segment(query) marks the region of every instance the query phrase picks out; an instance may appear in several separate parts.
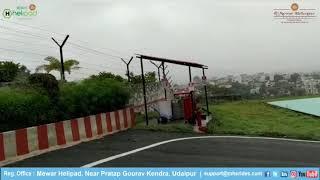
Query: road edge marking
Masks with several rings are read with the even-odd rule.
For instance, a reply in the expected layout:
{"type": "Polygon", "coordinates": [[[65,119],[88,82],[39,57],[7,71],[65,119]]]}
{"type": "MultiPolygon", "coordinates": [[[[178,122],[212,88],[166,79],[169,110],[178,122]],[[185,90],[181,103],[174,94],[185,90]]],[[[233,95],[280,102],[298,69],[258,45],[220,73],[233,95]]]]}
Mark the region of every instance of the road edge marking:
{"type": "Polygon", "coordinates": [[[258,137],[240,136],[195,136],[191,137],[179,138],[163,141],[146,146],[129,151],[116,155],[108,157],[104,159],[99,160],[82,166],[80,167],[84,168],[88,168],[96,166],[122,157],[126,156],[143,151],[144,150],[153,148],[161,145],[166,144],[173,142],[186,140],[197,139],[205,139],[214,138],[212,139],[219,138],[228,138],[247,139],[261,139],[268,140],[287,141],[296,142],[315,143],[320,143],[320,141],[301,140],[295,139],[278,138],[264,137],[258,137]]]}

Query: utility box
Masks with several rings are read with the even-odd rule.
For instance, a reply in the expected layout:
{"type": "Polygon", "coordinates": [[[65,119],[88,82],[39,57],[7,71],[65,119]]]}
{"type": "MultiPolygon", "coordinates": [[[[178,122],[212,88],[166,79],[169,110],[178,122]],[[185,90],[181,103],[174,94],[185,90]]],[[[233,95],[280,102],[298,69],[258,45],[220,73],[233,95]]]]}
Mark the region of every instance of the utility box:
{"type": "Polygon", "coordinates": [[[158,109],[157,109],[159,113],[161,118],[165,118],[169,120],[173,119],[172,118],[172,107],[171,100],[166,100],[164,101],[159,101],[158,104],[158,109]]]}
{"type": "Polygon", "coordinates": [[[184,119],[184,106],[183,99],[176,99],[172,101],[172,111],[173,117],[171,118],[175,120],[184,119]]]}
{"type": "Polygon", "coordinates": [[[183,101],[184,107],[183,105],[184,109],[184,117],[186,121],[188,121],[192,120],[193,113],[192,110],[193,112],[192,101],[192,97],[190,96],[185,96],[183,101]]]}

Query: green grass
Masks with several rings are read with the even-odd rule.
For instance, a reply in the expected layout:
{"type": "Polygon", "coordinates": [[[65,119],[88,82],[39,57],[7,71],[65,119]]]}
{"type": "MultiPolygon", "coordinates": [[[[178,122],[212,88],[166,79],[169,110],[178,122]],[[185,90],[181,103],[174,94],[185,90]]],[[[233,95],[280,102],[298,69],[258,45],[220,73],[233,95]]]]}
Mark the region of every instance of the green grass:
{"type": "Polygon", "coordinates": [[[158,114],[153,112],[149,112],[148,116],[149,118],[149,124],[147,127],[146,125],[144,117],[144,115],[137,115],[136,121],[136,125],[134,129],[144,130],[155,131],[169,132],[178,133],[195,133],[193,132],[193,128],[191,125],[187,124],[185,124],[183,120],[182,120],[171,122],[167,124],[157,124],[157,119],[159,116],[158,114]]]}
{"type": "Polygon", "coordinates": [[[209,133],[222,134],[229,134],[246,135],[259,136],[282,137],[302,139],[320,140],[320,118],[299,113],[281,108],[277,108],[267,104],[265,101],[242,101],[227,103],[211,106],[211,112],[214,112],[214,121],[208,124],[209,133]]]}

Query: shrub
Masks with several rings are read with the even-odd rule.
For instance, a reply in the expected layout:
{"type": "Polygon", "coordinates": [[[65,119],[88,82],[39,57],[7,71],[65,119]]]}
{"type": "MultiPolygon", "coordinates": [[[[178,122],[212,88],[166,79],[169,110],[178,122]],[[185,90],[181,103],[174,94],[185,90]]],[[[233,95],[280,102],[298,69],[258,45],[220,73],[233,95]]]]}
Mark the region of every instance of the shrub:
{"type": "Polygon", "coordinates": [[[62,115],[61,116],[66,119],[84,116],[92,114],[96,114],[102,112],[106,112],[124,108],[128,102],[129,98],[129,93],[124,83],[111,79],[89,79],[81,82],[77,84],[73,83],[69,83],[62,86],[60,94],[59,108],[61,108],[62,115]]]}
{"type": "MultiPolygon", "coordinates": [[[[91,79],[82,81],[79,83],[70,83],[62,84],[60,88],[61,90],[57,97],[56,101],[52,101],[51,97],[46,93],[39,93],[39,88],[34,88],[16,89],[7,87],[5,88],[0,88],[0,131],[5,131],[22,128],[64,120],[96,114],[98,113],[112,111],[124,108],[129,100],[129,92],[124,83],[111,79],[91,79]]],[[[40,87],[45,88],[49,92],[56,87],[55,79],[49,76],[36,74],[31,76],[29,79],[30,83],[40,87]]]]}
{"type": "Polygon", "coordinates": [[[16,76],[17,76],[19,69],[19,64],[16,64],[12,62],[2,61],[0,61],[0,82],[9,82],[13,81],[16,76]]]}
{"type": "Polygon", "coordinates": [[[29,83],[34,87],[37,87],[42,89],[52,98],[57,98],[57,97],[59,93],[59,89],[58,82],[54,76],[50,74],[40,73],[37,73],[30,75],[28,79],[29,83]]]}
{"type": "Polygon", "coordinates": [[[42,124],[50,123],[54,118],[55,113],[53,109],[52,111],[52,106],[48,97],[44,95],[38,94],[37,92],[28,90],[29,91],[24,91],[8,88],[0,88],[0,130],[4,131],[32,126],[42,124]]]}
{"type": "Polygon", "coordinates": [[[101,72],[97,75],[94,75],[90,76],[89,80],[90,79],[94,79],[92,80],[97,79],[101,80],[106,79],[112,79],[120,82],[124,82],[125,80],[124,78],[119,75],[116,75],[112,73],[108,72],[101,72]]]}

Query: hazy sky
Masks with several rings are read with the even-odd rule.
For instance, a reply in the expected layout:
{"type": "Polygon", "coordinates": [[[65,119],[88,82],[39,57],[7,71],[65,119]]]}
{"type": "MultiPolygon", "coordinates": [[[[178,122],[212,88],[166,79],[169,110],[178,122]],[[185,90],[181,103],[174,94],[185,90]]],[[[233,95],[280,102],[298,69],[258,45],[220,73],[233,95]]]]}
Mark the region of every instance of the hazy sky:
{"type": "MultiPolygon", "coordinates": [[[[316,71],[320,69],[320,30],[319,17],[312,20],[307,24],[283,24],[274,20],[272,10],[276,8],[289,8],[292,2],[298,2],[301,8],[320,8],[320,0],[266,0],[129,0],[0,0],[0,12],[7,8],[14,8],[18,5],[25,5],[33,3],[37,6],[38,16],[28,19],[23,19],[14,17],[6,20],[7,22],[0,21],[0,40],[0,48],[14,49],[18,51],[24,51],[29,53],[21,53],[0,49],[0,58],[15,59],[33,69],[43,62],[44,55],[51,55],[59,57],[58,47],[49,39],[53,36],[60,40],[64,37],[60,34],[70,34],[70,38],[64,48],[65,58],[75,58],[81,62],[82,69],[67,77],[71,79],[78,79],[104,70],[124,74],[126,68],[118,56],[128,59],[135,53],[140,53],[157,56],[197,62],[209,65],[208,76],[217,76],[229,74],[264,72],[295,71],[316,71]],[[104,52],[113,56],[91,53],[69,43],[74,43],[104,52]],[[46,29],[58,33],[52,33],[14,24],[13,22],[46,29]],[[17,36],[15,31],[2,28],[4,27],[26,32],[17,36]],[[26,38],[30,33],[41,37],[30,36],[26,38]],[[19,43],[13,41],[21,41],[26,43],[19,43]]],[[[172,79],[181,82],[188,80],[187,67],[171,66],[169,68],[172,79]]],[[[136,73],[140,73],[139,69],[140,65],[136,58],[132,64],[132,70],[136,73]]],[[[154,70],[153,65],[145,63],[147,70],[154,70]]],[[[199,70],[194,70],[194,75],[201,75],[199,70]]]]}

